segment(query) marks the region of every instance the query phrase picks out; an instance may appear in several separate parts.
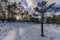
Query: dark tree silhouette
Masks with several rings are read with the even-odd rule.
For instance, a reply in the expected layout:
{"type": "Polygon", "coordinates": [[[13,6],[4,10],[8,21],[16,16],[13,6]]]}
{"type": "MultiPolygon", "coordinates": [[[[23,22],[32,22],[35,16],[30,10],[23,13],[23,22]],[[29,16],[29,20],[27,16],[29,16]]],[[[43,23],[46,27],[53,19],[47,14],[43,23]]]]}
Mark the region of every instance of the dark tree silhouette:
{"type": "Polygon", "coordinates": [[[49,2],[45,1],[41,1],[43,2],[38,2],[37,6],[38,5],[36,8],[33,9],[37,12],[38,12],[42,13],[42,17],[41,24],[41,36],[44,37],[43,26],[44,17],[44,13],[48,12],[49,10],[50,12],[52,11],[48,9],[52,8],[55,4],[56,3],[53,3],[48,6],[46,4],[49,2]],[[40,6],[40,10],[39,8],[40,6]]]}

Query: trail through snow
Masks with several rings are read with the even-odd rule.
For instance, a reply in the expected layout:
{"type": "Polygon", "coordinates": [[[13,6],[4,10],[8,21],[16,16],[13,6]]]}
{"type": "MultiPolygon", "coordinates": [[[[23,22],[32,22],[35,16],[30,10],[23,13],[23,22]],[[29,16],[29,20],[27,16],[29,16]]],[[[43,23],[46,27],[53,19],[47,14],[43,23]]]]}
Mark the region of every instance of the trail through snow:
{"type": "Polygon", "coordinates": [[[59,36],[60,32],[60,24],[59,27],[56,27],[56,25],[50,24],[44,24],[44,33],[45,37],[41,37],[40,35],[41,33],[41,29],[40,24],[30,23],[11,23],[10,25],[10,23],[0,23],[0,30],[1,28],[0,34],[0,40],[51,40],[51,36],[53,39],[54,40],[60,40],[60,34],[59,36]],[[2,28],[1,25],[1,24],[2,24],[2,28]]]}

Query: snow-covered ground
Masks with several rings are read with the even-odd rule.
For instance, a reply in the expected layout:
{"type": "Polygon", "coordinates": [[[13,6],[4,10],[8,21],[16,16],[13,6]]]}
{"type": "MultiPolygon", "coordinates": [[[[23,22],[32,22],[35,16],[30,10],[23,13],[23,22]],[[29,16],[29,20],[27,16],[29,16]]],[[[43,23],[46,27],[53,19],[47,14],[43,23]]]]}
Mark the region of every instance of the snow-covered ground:
{"type": "Polygon", "coordinates": [[[57,28],[56,25],[52,24],[44,24],[44,33],[45,37],[42,37],[40,36],[41,32],[41,26],[40,28],[41,24],[31,23],[29,23],[25,22],[27,23],[23,23],[19,22],[21,23],[10,23],[12,24],[8,23],[0,23],[0,40],[53,40],[51,39],[56,40],[60,40],[60,28],[59,24],[57,28]]]}

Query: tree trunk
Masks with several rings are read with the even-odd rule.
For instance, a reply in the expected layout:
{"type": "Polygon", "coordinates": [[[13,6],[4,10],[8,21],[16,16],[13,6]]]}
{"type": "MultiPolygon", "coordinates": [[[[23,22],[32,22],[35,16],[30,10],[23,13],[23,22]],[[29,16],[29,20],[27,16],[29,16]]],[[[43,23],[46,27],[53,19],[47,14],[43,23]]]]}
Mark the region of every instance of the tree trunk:
{"type": "Polygon", "coordinates": [[[44,13],[42,13],[42,17],[41,24],[41,36],[44,37],[43,26],[44,17],[44,13]]]}

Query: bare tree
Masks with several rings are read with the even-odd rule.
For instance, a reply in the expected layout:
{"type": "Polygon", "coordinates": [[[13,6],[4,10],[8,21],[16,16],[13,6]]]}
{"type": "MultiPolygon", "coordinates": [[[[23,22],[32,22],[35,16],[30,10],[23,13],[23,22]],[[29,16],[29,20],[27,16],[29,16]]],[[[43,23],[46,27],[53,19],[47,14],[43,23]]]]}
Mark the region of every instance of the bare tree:
{"type": "Polygon", "coordinates": [[[50,8],[51,8],[56,4],[54,3],[53,3],[48,6],[46,4],[49,2],[45,1],[41,1],[43,2],[38,2],[37,6],[38,5],[36,8],[34,8],[36,12],[38,12],[42,13],[42,17],[41,24],[41,36],[44,37],[43,26],[44,17],[44,13],[48,12],[50,8]]]}

